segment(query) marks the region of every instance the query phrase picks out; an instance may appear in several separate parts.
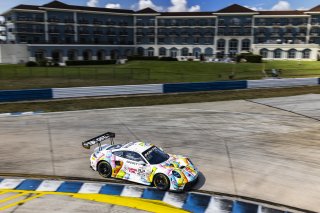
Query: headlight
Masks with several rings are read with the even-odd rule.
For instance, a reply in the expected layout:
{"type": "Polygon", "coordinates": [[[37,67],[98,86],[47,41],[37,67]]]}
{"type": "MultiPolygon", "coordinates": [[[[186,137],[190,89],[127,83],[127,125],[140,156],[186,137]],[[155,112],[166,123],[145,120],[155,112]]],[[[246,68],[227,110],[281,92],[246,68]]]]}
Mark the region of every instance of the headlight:
{"type": "Polygon", "coordinates": [[[176,171],[172,171],[172,173],[175,177],[180,178],[181,178],[181,175],[176,171]]]}
{"type": "Polygon", "coordinates": [[[190,158],[187,158],[187,159],[191,165],[194,165],[192,161],[191,162],[190,158]]]}

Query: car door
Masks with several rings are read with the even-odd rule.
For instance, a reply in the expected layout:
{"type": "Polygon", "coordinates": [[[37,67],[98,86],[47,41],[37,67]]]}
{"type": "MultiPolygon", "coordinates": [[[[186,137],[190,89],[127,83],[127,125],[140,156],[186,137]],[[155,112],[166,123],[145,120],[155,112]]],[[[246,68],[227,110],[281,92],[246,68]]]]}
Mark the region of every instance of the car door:
{"type": "Polygon", "coordinates": [[[148,170],[149,166],[139,153],[131,151],[125,151],[124,154],[124,158],[126,158],[126,161],[124,165],[124,169],[126,173],[130,174],[129,176],[129,180],[140,183],[145,184],[149,184],[148,180],[147,182],[146,174],[148,170]]]}

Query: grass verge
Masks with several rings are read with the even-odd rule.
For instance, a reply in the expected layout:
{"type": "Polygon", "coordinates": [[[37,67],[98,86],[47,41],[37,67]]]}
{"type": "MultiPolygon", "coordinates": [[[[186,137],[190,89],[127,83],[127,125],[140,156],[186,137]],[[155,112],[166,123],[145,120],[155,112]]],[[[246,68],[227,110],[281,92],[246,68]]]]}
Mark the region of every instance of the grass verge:
{"type": "Polygon", "coordinates": [[[261,89],[245,90],[220,91],[193,93],[173,94],[142,96],[118,97],[105,97],[82,99],[55,100],[44,102],[30,102],[8,103],[0,104],[0,113],[13,112],[40,111],[48,112],[67,111],[78,110],[97,109],[121,107],[144,106],[157,105],[190,103],[207,102],[232,100],[249,99],[261,98],[278,97],[298,95],[314,93],[320,94],[320,86],[310,86],[306,87],[286,88],[261,89]]]}

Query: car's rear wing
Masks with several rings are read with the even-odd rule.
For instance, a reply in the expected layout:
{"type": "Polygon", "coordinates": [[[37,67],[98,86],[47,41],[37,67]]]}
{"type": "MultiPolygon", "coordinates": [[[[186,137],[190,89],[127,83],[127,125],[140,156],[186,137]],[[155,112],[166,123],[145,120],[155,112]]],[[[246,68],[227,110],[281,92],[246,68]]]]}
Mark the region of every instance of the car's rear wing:
{"type": "Polygon", "coordinates": [[[101,146],[101,142],[107,139],[110,139],[111,143],[112,146],[114,144],[113,139],[114,137],[115,139],[115,133],[110,132],[106,132],[108,133],[105,133],[96,137],[91,139],[84,142],[82,142],[82,146],[87,149],[90,149],[90,147],[96,144],[98,144],[100,148],[101,146]]]}

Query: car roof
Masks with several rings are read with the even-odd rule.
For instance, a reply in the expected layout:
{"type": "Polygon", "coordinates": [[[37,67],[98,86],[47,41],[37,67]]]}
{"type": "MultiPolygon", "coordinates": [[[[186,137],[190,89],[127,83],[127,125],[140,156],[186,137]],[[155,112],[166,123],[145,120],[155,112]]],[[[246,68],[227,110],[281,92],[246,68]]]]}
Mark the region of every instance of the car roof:
{"type": "Polygon", "coordinates": [[[130,142],[122,145],[122,147],[117,150],[128,151],[133,151],[141,154],[142,153],[147,150],[153,146],[155,145],[149,143],[138,141],[140,142],[130,142]]]}

